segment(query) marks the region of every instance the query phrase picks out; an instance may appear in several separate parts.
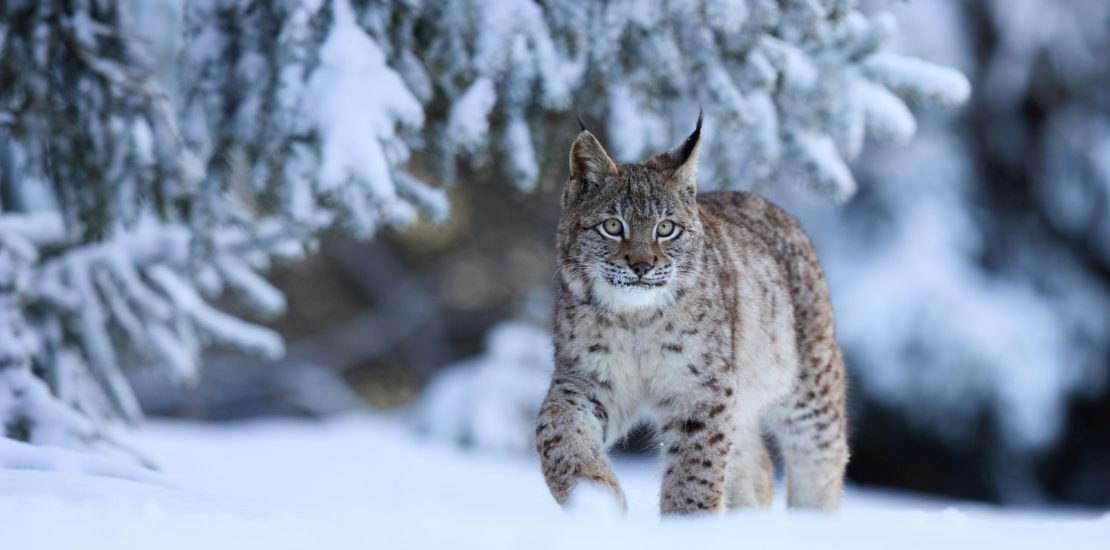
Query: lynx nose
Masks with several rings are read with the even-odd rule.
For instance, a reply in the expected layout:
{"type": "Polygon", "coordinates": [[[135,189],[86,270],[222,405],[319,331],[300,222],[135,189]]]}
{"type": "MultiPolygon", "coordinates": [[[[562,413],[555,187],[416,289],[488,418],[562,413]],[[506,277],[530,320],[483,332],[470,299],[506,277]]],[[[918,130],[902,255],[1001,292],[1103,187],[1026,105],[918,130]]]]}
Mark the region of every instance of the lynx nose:
{"type": "Polygon", "coordinates": [[[653,268],[655,263],[658,258],[653,256],[649,253],[634,253],[625,255],[625,260],[630,269],[640,278],[653,268]]]}

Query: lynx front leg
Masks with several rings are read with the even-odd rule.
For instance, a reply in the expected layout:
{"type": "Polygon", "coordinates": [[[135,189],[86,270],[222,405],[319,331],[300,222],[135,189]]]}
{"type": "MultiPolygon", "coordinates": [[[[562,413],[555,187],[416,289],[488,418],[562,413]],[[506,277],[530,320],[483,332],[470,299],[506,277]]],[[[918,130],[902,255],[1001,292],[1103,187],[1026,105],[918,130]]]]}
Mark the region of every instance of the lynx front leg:
{"type": "Polygon", "coordinates": [[[664,515],[675,514],[716,513],[724,510],[729,457],[732,449],[734,434],[731,406],[722,402],[695,408],[695,414],[675,416],[663,425],[660,431],[665,457],[665,470],[661,494],[661,511],[664,515]]]}
{"type": "Polygon", "coordinates": [[[596,484],[611,490],[620,508],[627,511],[626,500],[604,451],[603,444],[605,425],[608,419],[608,413],[596,385],[577,378],[556,375],[541,407],[536,427],[536,447],[540,457],[544,476],[551,493],[560,505],[566,505],[576,485],[583,481],[596,484]]]}

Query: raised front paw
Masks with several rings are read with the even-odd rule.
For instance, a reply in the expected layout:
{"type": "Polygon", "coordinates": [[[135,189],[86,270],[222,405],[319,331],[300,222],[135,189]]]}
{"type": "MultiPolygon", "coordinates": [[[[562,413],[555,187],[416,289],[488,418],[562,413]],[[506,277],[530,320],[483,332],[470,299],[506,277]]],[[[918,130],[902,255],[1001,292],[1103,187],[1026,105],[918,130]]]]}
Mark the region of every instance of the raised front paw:
{"type": "Polygon", "coordinates": [[[575,507],[577,503],[594,502],[605,500],[615,505],[622,512],[627,511],[627,504],[625,496],[606,461],[598,458],[586,459],[567,456],[553,458],[544,461],[544,475],[552,494],[560,505],[568,508],[575,507]],[[605,498],[594,498],[599,496],[605,498]]]}

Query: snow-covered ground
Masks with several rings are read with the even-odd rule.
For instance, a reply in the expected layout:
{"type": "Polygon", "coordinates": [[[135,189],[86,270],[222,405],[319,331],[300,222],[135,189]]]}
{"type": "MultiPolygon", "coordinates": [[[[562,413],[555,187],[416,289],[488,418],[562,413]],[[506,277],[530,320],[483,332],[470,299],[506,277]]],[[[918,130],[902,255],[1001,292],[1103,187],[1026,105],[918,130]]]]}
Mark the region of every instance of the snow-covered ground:
{"type": "Polygon", "coordinates": [[[162,474],[137,474],[115,463],[89,461],[68,452],[0,440],[0,548],[155,548],[159,549],[240,548],[507,548],[690,547],[698,543],[750,548],[832,547],[869,548],[1110,548],[1110,514],[1012,512],[988,507],[850,489],[841,515],[836,518],[782,511],[730,513],[723,517],[692,520],[660,520],[656,508],[658,464],[647,459],[618,460],[617,469],[629,497],[630,514],[623,518],[586,507],[570,515],[557,508],[548,494],[534,461],[516,456],[466,453],[440,442],[421,439],[396,419],[359,415],[322,422],[275,420],[227,425],[152,422],[138,432],[136,440],[161,466],[162,474]]]}

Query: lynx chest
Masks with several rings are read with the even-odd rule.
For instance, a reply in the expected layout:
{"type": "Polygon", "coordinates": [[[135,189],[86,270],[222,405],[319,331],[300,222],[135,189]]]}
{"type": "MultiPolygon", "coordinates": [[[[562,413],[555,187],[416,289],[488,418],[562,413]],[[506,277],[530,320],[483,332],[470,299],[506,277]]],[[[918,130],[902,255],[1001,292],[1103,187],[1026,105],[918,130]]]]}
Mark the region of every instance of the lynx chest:
{"type": "Polygon", "coordinates": [[[596,337],[584,344],[583,363],[585,368],[592,370],[597,379],[610,385],[614,391],[649,408],[658,401],[672,399],[696,388],[696,374],[703,370],[700,366],[706,358],[719,354],[708,349],[702,339],[688,329],[683,332],[681,320],[659,316],[636,323],[625,320],[599,324],[595,331],[596,337]]]}

